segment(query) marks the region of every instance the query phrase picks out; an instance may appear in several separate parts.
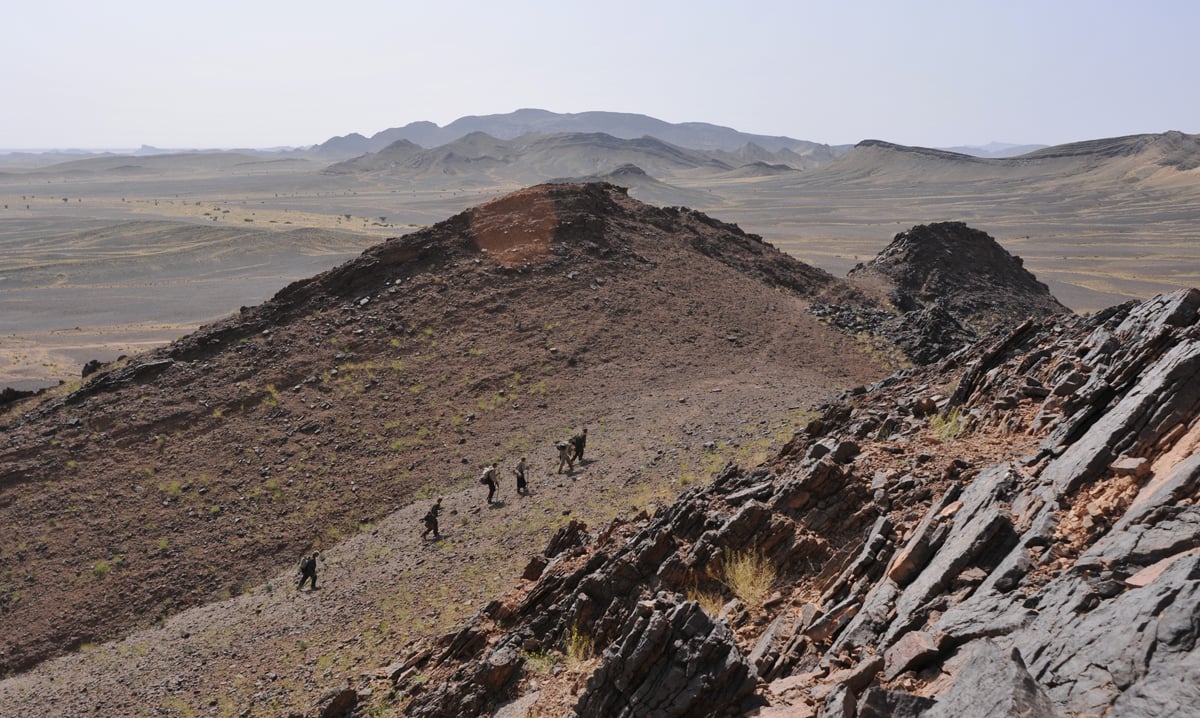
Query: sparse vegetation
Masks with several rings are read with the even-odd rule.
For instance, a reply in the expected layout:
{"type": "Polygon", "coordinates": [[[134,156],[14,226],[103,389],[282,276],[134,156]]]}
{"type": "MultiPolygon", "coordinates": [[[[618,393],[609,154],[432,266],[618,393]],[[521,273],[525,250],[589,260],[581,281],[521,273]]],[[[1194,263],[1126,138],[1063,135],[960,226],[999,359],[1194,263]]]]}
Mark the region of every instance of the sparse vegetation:
{"type": "Polygon", "coordinates": [[[592,658],[594,651],[594,641],[590,635],[577,625],[572,627],[565,639],[564,650],[568,666],[574,669],[592,658]]]}
{"type": "Polygon", "coordinates": [[[548,651],[540,651],[536,652],[523,652],[522,654],[529,669],[535,673],[546,675],[550,674],[556,666],[560,664],[561,658],[558,654],[548,651]]]}
{"type": "Polygon", "coordinates": [[[966,417],[961,414],[958,406],[952,408],[944,414],[931,417],[929,424],[936,437],[944,442],[959,437],[966,429],[966,417]]]}
{"type": "Polygon", "coordinates": [[[774,585],[778,577],[777,569],[770,560],[757,550],[733,551],[727,549],[724,553],[721,568],[719,581],[730,589],[733,594],[749,607],[759,607],[774,585]]]}
{"type": "Polygon", "coordinates": [[[699,604],[701,609],[711,618],[718,618],[725,603],[725,600],[719,592],[703,590],[694,585],[687,593],[688,600],[695,601],[699,604]]]}

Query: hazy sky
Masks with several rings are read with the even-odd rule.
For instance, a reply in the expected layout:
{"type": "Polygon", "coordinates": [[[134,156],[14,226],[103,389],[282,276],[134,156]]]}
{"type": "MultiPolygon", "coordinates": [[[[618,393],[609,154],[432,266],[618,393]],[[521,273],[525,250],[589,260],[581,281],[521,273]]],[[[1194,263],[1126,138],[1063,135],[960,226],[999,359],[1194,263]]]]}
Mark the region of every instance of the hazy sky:
{"type": "Polygon", "coordinates": [[[214,0],[186,3],[164,0],[7,2],[0,27],[0,148],[259,147],[314,144],[351,131],[367,135],[422,119],[444,125],[460,116],[502,113],[529,106],[559,112],[598,110],[641,113],[672,122],[704,121],[748,131],[841,145],[870,137],[927,147],[1004,142],[1047,144],[1172,129],[1200,133],[1199,55],[1195,49],[1200,3],[1193,0],[994,0],[845,0],[841,2],[657,0],[507,2],[463,0],[401,1],[214,0]]]}

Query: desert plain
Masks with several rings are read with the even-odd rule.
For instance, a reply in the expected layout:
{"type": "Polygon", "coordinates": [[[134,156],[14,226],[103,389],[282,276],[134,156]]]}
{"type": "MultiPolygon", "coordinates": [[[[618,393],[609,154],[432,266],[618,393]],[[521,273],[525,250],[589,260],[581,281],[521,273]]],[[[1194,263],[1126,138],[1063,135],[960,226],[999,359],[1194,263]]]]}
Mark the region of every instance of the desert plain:
{"type": "MultiPolygon", "coordinates": [[[[523,174],[443,168],[438,171],[328,171],[332,163],[309,154],[216,152],[138,156],[103,156],[41,165],[37,160],[0,157],[0,385],[27,390],[78,379],[82,365],[92,359],[107,361],[166,343],[209,322],[264,300],[289,283],[335,266],[384,239],[405,234],[533,182],[538,166],[523,174]]],[[[760,236],[805,262],[841,276],[885,247],[895,234],[921,222],[962,221],[995,237],[1074,311],[1086,312],[1200,283],[1200,245],[1195,218],[1200,217],[1200,180],[1187,163],[1193,137],[1171,133],[1053,147],[1017,159],[985,159],[866,141],[830,163],[802,170],[755,162],[732,170],[708,167],[665,169],[662,164],[630,178],[630,195],[656,205],[688,205],[760,236]]],[[[553,179],[562,166],[553,164],[540,179],[553,179]]]]}

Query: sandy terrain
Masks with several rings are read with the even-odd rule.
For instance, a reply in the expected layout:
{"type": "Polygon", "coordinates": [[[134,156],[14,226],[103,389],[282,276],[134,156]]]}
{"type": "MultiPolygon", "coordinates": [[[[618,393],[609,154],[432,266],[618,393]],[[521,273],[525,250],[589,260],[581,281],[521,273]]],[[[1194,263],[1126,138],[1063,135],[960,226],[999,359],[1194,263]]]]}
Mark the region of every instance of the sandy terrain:
{"type": "MultiPolygon", "coordinates": [[[[265,299],[286,284],[346,260],[373,243],[426,226],[519,185],[495,169],[470,175],[386,171],[332,175],[321,174],[324,163],[293,158],[274,161],[234,154],[99,158],[39,169],[0,168],[0,385],[28,388],[77,379],[79,366],[89,358],[112,359],[134,347],[168,341],[214,318],[265,299]],[[320,233],[300,237],[293,233],[303,227],[320,233]]],[[[1093,311],[1121,301],[1200,284],[1200,250],[1194,218],[1200,215],[1200,172],[1157,165],[1158,155],[1053,158],[1036,161],[955,161],[877,147],[861,147],[831,165],[805,172],[759,173],[688,170],[651,179],[630,195],[659,203],[684,203],[758,234],[806,262],[841,276],[857,263],[869,260],[898,232],[920,223],[959,219],[994,236],[1075,311],[1093,311]]],[[[545,172],[557,173],[566,169],[549,163],[545,172]]]]}

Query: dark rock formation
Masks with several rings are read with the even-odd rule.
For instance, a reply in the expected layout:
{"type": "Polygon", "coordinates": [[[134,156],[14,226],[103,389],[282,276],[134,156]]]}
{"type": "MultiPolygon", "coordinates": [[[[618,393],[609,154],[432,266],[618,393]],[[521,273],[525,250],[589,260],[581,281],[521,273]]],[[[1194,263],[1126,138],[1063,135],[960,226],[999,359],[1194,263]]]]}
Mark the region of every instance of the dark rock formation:
{"type": "Polygon", "coordinates": [[[1016,324],[1030,316],[1040,318],[1070,312],[1050,294],[1048,288],[1023,267],[1021,259],[1007,252],[992,237],[961,222],[943,222],[927,225],[920,225],[900,234],[872,261],[855,267],[848,276],[880,275],[891,282],[891,302],[899,311],[908,312],[924,308],[941,307],[979,333],[1016,324]]]}
{"type": "Polygon", "coordinates": [[[869,289],[866,294],[885,292],[891,311],[861,301],[833,303],[824,300],[813,305],[812,312],[845,332],[877,338],[884,346],[896,346],[914,363],[925,365],[940,361],[990,332],[1005,332],[1028,318],[1040,319],[1069,312],[1034,275],[1023,268],[1021,259],[1008,253],[989,235],[957,221],[918,226],[899,234],[875,259],[852,269],[847,278],[869,289]]]}
{"type": "Polygon", "coordinates": [[[33,391],[20,390],[9,387],[4,387],[0,392],[0,406],[15,402],[30,397],[36,396],[39,392],[33,391]]]}
{"type": "MultiPolygon", "coordinates": [[[[467,630],[493,644],[559,649],[570,631],[585,631],[602,655],[573,708],[573,715],[723,715],[745,710],[749,692],[771,705],[761,715],[946,716],[1184,715],[1194,710],[1200,667],[1200,458],[1200,290],[1187,290],[1091,316],[1027,322],[936,367],[902,372],[823,410],[773,461],[750,472],[728,465],[707,488],[691,490],[656,515],[610,526],[584,543],[555,537],[562,551],[515,605],[482,615],[467,630]],[[733,601],[714,617],[682,594],[709,589],[730,552],[754,548],[769,558],[787,595],[756,610],[733,601]],[[1030,453],[986,462],[985,437],[1002,435],[1030,453]],[[957,376],[952,396],[935,394],[930,385],[957,376]]],[[[482,710],[508,697],[519,676],[481,700],[478,673],[497,649],[476,651],[437,692],[439,709],[421,701],[419,715],[450,715],[466,706],[482,710]]]]}
{"type": "Polygon", "coordinates": [[[605,651],[599,666],[590,679],[572,714],[576,716],[610,716],[617,718],[644,716],[671,718],[676,716],[715,715],[734,711],[743,699],[753,691],[757,677],[754,670],[739,653],[731,631],[725,622],[714,622],[693,602],[680,603],[669,598],[661,602],[646,602],[638,604],[617,638],[605,651]]]}

